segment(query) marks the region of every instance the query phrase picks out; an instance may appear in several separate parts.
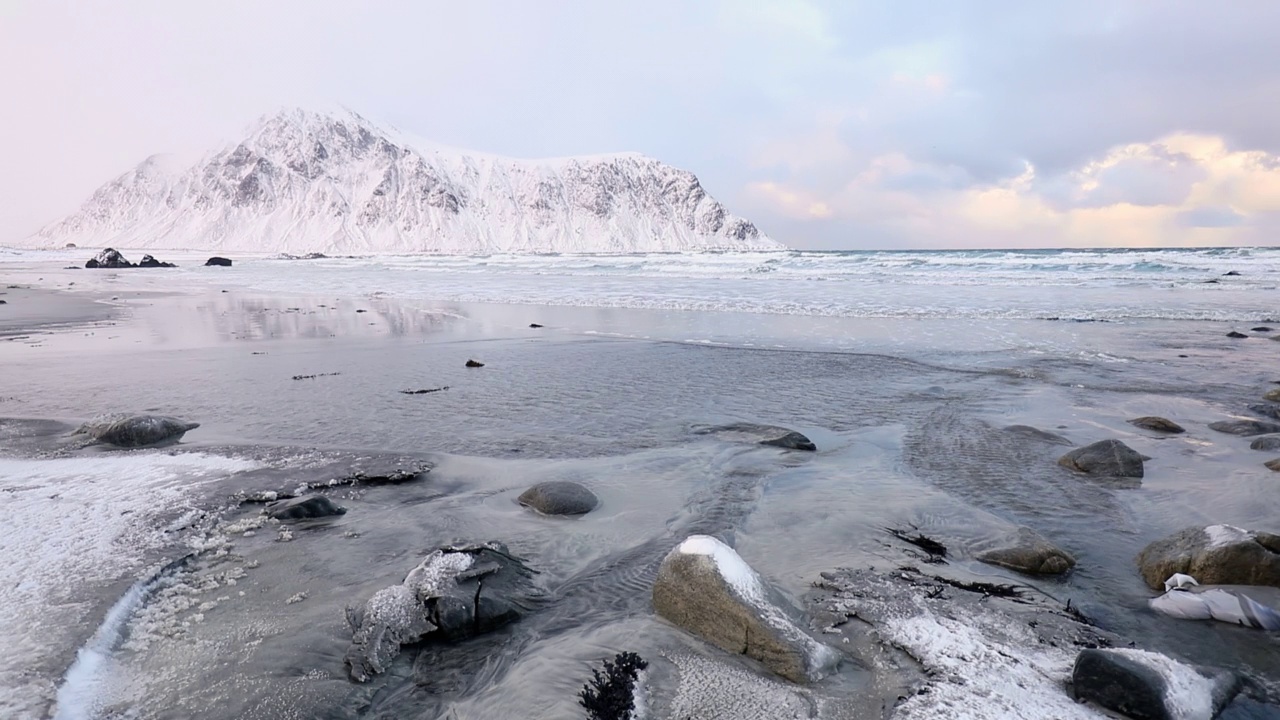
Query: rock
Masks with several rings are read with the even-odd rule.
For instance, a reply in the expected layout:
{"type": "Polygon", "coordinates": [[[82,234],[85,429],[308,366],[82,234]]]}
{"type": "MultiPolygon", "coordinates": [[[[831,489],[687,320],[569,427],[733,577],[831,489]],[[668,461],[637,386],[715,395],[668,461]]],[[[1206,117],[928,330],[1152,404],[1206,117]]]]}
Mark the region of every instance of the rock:
{"type": "Polygon", "coordinates": [[[536,323],[530,323],[529,328],[535,329],[544,327],[543,325],[536,323]]]}
{"type": "Polygon", "coordinates": [[[353,680],[363,682],[386,669],[398,654],[401,645],[432,638],[444,641],[456,641],[482,634],[519,620],[535,602],[539,593],[532,583],[533,572],[498,542],[474,545],[441,548],[431,553],[407,575],[403,582],[376,592],[361,609],[347,607],[347,621],[353,632],[353,639],[344,659],[353,680]]]}
{"type": "Polygon", "coordinates": [[[1151,543],[1136,558],[1143,579],[1152,590],[1163,590],[1165,580],[1177,573],[1188,574],[1204,585],[1263,585],[1280,587],[1280,535],[1244,530],[1227,524],[1185,529],[1167,538],[1151,543]]]}
{"type": "Polygon", "coordinates": [[[307,496],[278,500],[267,504],[265,511],[269,517],[279,520],[291,520],[310,519],[344,515],[348,511],[335,503],[327,497],[320,495],[309,495],[307,496]]]}
{"type": "Polygon", "coordinates": [[[598,505],[598,499],[589,489],[577,483],[565,481],[550,481],[537,484],[520,495],[517,502],[547,515],[579,515],[588,513],[598,505]]]}
{"type": "Polygon", "coordinates": [[[111,248],[106,248],[85,264],[85,268],[118,268],[137,267],[125,259],[118,251],[111,248]]]}
{"type": "Polygon", "coordinates": [[[1142,478],[1144,475],[1143,456],[1119,440],[1112,439],[1100,441],[1072,451],[1062,456],[1058,461],[1060,465],[1079,472],[1094,476],[1142,478]]]}
{"type": "Polygon", "coordinates": [[[78,247],[75,243],[71,242],[65,244],[64,248],[69,249],[75,249],[78,247]]]}
{"type": "Polygon", "coordinates": [[[1276,451],[1280,450],[1280,435],[1265,435],[1267,436],[1258,437],[1253,440],[1250,445],[1250,449],[1261,451],[1276,451]]]}
{"type": "Polygon", "coordinates": [[[208,259],[204,265],[205,267],[212,266],[231,267],[233,263],[230,259],[218,256],[213,256],[208,259]]]}
{"type": "Polygon", "coordinates": [[[1251,328],[1251,332],[1271,332],[1272,328],[1268,326],[1259,326],[1251,328]]]}
{"type": "Polygon", "coordinates": [[[1029,439],[1051,444],[1070,446],[1075,445],[1072,441],[1060,435],[1039,429],[1032,426],[1022,425],[1011,425],[1003,428],[1004,431],[1022,436],[1029,439]]]}
{"type": "Polygon", "coordinates": [[[1240,272],[1232,270],[1232,271],[1225,272],[1223,276],[1240,276],[1241,274],[1240,272]]]}
{"type": "Polygon", "coordinates": [[[797,614],[769,589],[758,575],[734,550],[715,538],[694,534],[664,557],[653,588],[653,605],[660,616],[727,652],[748,655],[781,677],[796,683],[814,681],[822,677],[839,661],[835,651],[817,642],[795,624],[788,616],[797,614]]]}
{"type": "Polygon", "coordinates": [[[975,557],[982,562],[1007,568],[1029,574],[1052,575],[1062,574],[1075,566],[1076,562],[1072,556],[1058,548],[1041,535],[1026,527],[1019,527],[1013,534],[974,547],[975,557]]]}
{"type": "Polygon", "coordinates": [[[1266,403],[1255,403],[1247,406],[1250,411],[1256,414],[1273,419],[1280,420],[1280,404],[1266,403]]]}
{"type": "Polygon", "coordinates": [[[1185,428],[1167,419],[1156,416],[1144,416],[1127,421],[1137,427],[1153,431],[1174,434],[1185,433],[1185,428]]]}
{"type": "Polygon", "coordinates": [[[1209,428],[1223,433],[1241,436],[1250,436],[1275,433],[1280,433],[1280,424],[1270,422],[1250,420],[1238,420],[1234,421],[1220,421],[1208,424],[1209,428]]]}
{"type": "Polygon", "coordinates": [[[172,263],[162,262],[149,255],[144,255],[138,266],[138,267],[151,268],[168,268],[177,267],[172,263]]]}
{"type": "Polygon", "coordinates": [[[1232,331],[1227,333],[1226,337],[1236,339],[1242,339],[1250,337],[1245,334],[1241,333],[1237,331],[1232,331]]]}
{"type": "Polygon", "coordinates": [[[1276,458],[1268,461],[1263,464],[1268,469],[1274,472],[1280,472],[1280,458],[1276,458]]]}
{"type": "Polygon", "coordinates": [[[816,445],[803,434],[780,427],[747,423],[735,423],[727,425],[697,428],[693,431],[697,434],[714,434],[726,439],[753,442],[764,445],[807,451],[816,451],[816,445]]]}
{"type": "Polygon", "coordinates": [[[1264,394],[1263,399],[1269,402],[1280,402],[1280,388],[1276,388],[1271,390],[1264,394]]]}
{"type": "Polygon", "coordinates": [[[1233,673],[1211,673],[1177,661],[1159,653],[1128,649],[1084,649],[1077,657],[1072,674],[1072,690],[1078,700],[1091,702],[1138,720],[1211,720],[1231,701],[1240,689],[1240,681],[1233,673]]]}
{"type": "Polygon", "coordinates": [[[465,364],[465,367],[472,368],[476,368],[485,367],[484,363],[479,362],[472,359],[468,359],[465,364]]]}
{"type": "Polygon", "coordinates": [[[145,415],[133,416],[122,414],[109,414],[93,418],[76,430],[74,434],[86,434],[98,441],[122,447],[141,447],[179,441],[186,432],[199,427],[199,423],[193,423],[166,416],[145,415]]]}

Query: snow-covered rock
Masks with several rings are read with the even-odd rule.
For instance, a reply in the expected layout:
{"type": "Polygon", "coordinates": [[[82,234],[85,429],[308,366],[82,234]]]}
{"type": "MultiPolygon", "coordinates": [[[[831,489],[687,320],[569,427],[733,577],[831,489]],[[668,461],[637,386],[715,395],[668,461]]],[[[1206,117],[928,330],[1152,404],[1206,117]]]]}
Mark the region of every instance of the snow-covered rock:
{"type": "Polygon", "coordinates": [[[582,252],[605,253],[785,249],[746,220],[733,215],[707,194],[693,174],[636,153],[546,160],[519,160],[442,148],[377,125],[349,111],[321,113],[295,109],[265,117],[241,140],[188,165],[170,156],[154,156],[97,190],[75,214],[48,226],[22,244],[40,247],[105,246],[305,253],[393,253],[426,252],[460,254],[582,252]]]}

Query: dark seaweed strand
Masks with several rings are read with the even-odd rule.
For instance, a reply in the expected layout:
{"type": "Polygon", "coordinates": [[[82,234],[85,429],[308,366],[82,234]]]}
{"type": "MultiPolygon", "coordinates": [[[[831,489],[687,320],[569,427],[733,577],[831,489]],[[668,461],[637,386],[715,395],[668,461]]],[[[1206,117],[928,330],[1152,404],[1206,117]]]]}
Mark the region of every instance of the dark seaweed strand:
{"type": "Polygon", "coordinates": [[[632,720],[634,708],[634,689],[640,672],[648,668],[648,663],[635,653],[621,652],[612,661],[605,660],[602,669],[592,669],[593,679],[587,683],[579,693],[579,703],[586,711],[589,720],[632,720]]]}

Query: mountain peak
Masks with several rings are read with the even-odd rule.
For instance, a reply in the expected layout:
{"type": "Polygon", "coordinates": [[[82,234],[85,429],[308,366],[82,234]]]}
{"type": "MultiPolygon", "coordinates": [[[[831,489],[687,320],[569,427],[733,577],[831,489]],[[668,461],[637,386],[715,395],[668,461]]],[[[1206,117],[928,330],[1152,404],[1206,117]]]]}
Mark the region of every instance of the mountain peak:
{"type": "Polygon", "coordinates": [[[430,252],[472,254],[500,252],[632,252],[783,248],[706,194],[695,176],[638,153],[528,160],[481,154],[432,144],[390,126],[379,125],[346,108],[323,110],[285,108],[261,117],[242,138],[185,167],[169,156],[153,156],[97,191],[75,215],[45,228],[30,241],[44,246],[65,244],[281,252],[430,252]]]}

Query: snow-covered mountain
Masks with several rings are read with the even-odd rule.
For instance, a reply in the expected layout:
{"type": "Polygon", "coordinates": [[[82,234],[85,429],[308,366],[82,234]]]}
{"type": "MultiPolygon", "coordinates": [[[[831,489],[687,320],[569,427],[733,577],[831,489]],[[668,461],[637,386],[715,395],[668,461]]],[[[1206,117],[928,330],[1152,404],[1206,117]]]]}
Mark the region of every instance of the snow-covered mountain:
{"type": "Polygon", "coordinates": [[[693,174],[636,153],[548,160],[518,160],[435,147],[346,111],[331,113],[289,110],[261,119],[245,138],[189,166],[167,156],[154,156],[97,190],[76,213],[43,229],[23,244],[60,247],[64,245],[283,252],[364,253],[642,252],[784,249],[746,220],[733,215],[706,193],[693,174]]]}

